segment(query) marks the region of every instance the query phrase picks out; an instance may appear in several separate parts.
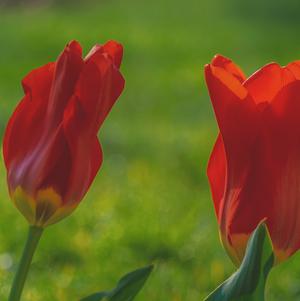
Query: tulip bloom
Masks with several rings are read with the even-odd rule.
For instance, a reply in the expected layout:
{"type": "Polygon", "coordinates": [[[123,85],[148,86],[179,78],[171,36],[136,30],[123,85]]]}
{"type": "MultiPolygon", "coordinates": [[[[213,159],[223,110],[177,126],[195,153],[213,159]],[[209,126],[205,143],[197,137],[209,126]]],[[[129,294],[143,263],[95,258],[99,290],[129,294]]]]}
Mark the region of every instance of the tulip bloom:
{"type": "Polygon", "coordinates": [[[114,41],[109,42],[102,46],[98,45],[94,46],[87,56],[83,59],[81,45],[74,40],[68,44],[55,62],[49,63],[32,71],[23,79],[22,84],[25,95],[15,110],[8,123],[5,133],[3,147],[4,158],[7,171],[7,178],[10,195],[15,205],[32,225],[43,227],[56,222],[72,212],[83,198],[101,165],[102,159],[101,147],[96,134],[124,87],[124,80],[119,70],[122,58],[122,46],[114,41]]]}
{"type": "Polygon", "coordinates": [[[260,221],[265,219],[273,244],[276,261],[279,262],[289,257],[300,248],[300,61],[291,63],[284,68],[275,63],[267,64],[247,79],[238,66],[228,59],[218,55],[205,68],[205,75],[208,88],[220,131],[208,164],[208,174],[216,213],[220,229],[220,234],[224,245],[234,262],[239,264],[243,258],[248,238],[260,221]]]}

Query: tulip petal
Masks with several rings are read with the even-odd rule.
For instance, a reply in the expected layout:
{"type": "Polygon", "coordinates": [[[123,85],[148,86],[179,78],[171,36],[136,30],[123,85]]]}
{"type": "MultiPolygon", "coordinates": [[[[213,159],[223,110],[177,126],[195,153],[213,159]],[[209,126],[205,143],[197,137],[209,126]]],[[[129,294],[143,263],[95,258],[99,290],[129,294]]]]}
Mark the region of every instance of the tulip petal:
{"type": "Polygon", "coordinates": [[[293,66],[290,66],[290,68],[282,67],[276,63],[271,63],[261,68],[261,69],[256,72],[245,81],[244,86],[249,92],[256,103],[271,102],[283,87],[296,79],[293,71],[292,73],[293,66]]]}
{"type": "Polygon", "coordinates": [[[36,189],[45,189],[51,186],[55,192],[62,196],[65,194],[68,186],[68,182],[71,175],[72,163],[71,156],[71,152],[66,138],[62,127],[61,126],[57,132],[58,133],[54,133],[54,137],[50,139],[49,144],[45,143],[42,150],[39,153],[39,158],[36,159],[32,166],[31,171],[28,176],[29,182],[33,183],[35,181],[35,177],[39,179],[36,189]],[[35,171],[35,165],[44,167],[42,168],[37,168],[35,171]],[[37,170],[41,171],[39,174],[37,170]]]}
{"type": "Polygon", "coordinates": [[[238,80],[242,83],[243,82],[247,79],[246,78],[243,72],[240,68],[239,66],[238,66],[231,60],[221,55],[216,55],[213,59],[211,63],[212,67],[213,66],[222,68],[232,75],[238,80]]]}
{"type": "Polygon", "coordinates": [[[121,44],[114,41],[109,41],[103,45],[103,48],[104,52],[108,53],[111,58],[112,58],[114,65],[118,68],[120,68],[121,63],[123,55],[123,48],[121,44]]]}
{"type": "Polygon", "coordinates": [[[94,56],[98,54],[108,54],[110,58],[115,66],[115,67],[119,69],[120,67],[123,55],[123,48],[121,44],[114,41],[109,41],[103,45],[95,45],[88,54],[85,59],[87,61],[91,59],[93,59],[94,56]]]}
{"type": "MultiPolygon", "coordinates": [[[[225,159],[222,155],[220,144],[217,148],[218,153],[213,154],[213,160],[209,172],[213,173],[212,168],[225,171],[224,165],[227,164],[226,183],[222,200],[214,200],[220,225],[223,240],[225,247],[228,240],[230,244],[230,233],[232,209],[235,207],[240,193],[249,172],[251,160],[251,153],[249,152],[257,136],[258,126],[257,120],[258,118],[258,112],[256,106],[241,83],[227,71],[223,69],[209,65],[205,69],[206,80],[218,124],[224,145],[226,157],[226,163],[224,163],[225,159]],[[216,161],[216,154],[219,156],[218,167],[214,161],[216,161]]],[[[214,184],[212,186],[212,192],[216,195],[214,184]]],[[[237,257],[237,254],[233,254],[232,257],[237,257]]],[[[221,191],[218,195],[220,198],[221,191]]]]}
{"type": "Polygon", "coordinates": [[[42,143],[37,144],[35,148],[29,153],[19,162],[13,162],[8,173],[8,181],[11,191],[14,191],[20,185],[26,192],[28,194],[35,198],[36,191],[50,187],[54,189],[56,193],[63,195],[66,188],[71,168],[70,154],[67,142],[66,142],[61,127],[48,136],[48,140],[41,140],[42,143]]]}
{"type": "Polygon", "coordinates": [[[100,145],[97,139],[97,133],[99,128],[124,88],[124,80],[119,71],[113,64],[103,53],[99,51],[91,55],[84,65],[78,82],[76,95],[65,112],[64,119],[64,127],[70,150],[72,154],[72,170],[68,192],[64,198],[75,202],[81,199],[89,187],[102,163],[102,153],[100,145]]]}
{"type": "Polygon", "coordinates": [[[237,242],[233,241],[242,233],[250,233],[259,221],[265,218],[267,223],[274,246],[274,250],[277,262],[284,260],[300,248],[300,205],[299,201],[300,197],[300,159],[299,155],[300,151],[300,123],[298,113],[300,110],[300,100],[299,96],[300,86],[300,81],[294,81],[287,85],[279,92],[270,105],[261,114],[262,124],[259,137],[255,144],[255,148],[251,149],[252,163],[242,189],[234,206],[231,207],[229,220],[230,226],[229,232],[232,237],[232,243],[237,249],[237,242]]]}
{"type": "Polygon", "coordinates": [[[61,115],[67,102],[71,96],[74,90],[74,86],[78,78],[81,66],[83,62],[81,58],[81,49],[78,43],[72,41],[65,49],[56,63],[48,64],[33,71],[25,77],[22,83],[25,91],[26,95],[16,109],[9,122],[6,131],[4,141],[4,155],[7,167],[9,166],[11,159],[24,161],[19,165],[18,181],[22,175],[25,182],[29,183],[34,177],[35,186],[31,181],[31,188],[38,187],[37,178],[41,184],[49,170],[49,162],[56,162],[53,157],[52,150],[57,148],[52,145],[55,136],[56,128],[62,120],[61,115]],[[38,152],[43,153],[38,156],[39,160],[35,159],[32,153],[33,148],[35,153],[38,152]],[[32,167],[24,174],[20,169],[25,170],[27,165],[32,167]],[[18,154],[23,157],[18,159],[18,154]],[[23,146],[22,150],[19,145],[23,146]]]}
{"type": "Polygon", "coordinates": [[[72,169],[70,173],[70,178],[68,184],[68,189],[64,198],[69,205],[80,201],[87,191],[102,163],[102,151],[95,132],[92,132],[85,123],[88,119],[88,115],[83,110],[78,99],[74,99],[72,108],[69,108],[68,115],[65,115],[64,120],[64,129],[68,144],[71,151],[72,169]]]}
{"type": "Polygon", "coordinates": [[[212,193],[212,196],[214,203],[216,214],[219,220],[220,215],[219,214],[221,203],[224,195],[225,189],[227,167],[226,160],[226,156],[224,146],[221,135],[219,134],[210,157],[208,165],[207,172],[209,180],[212,193]]]}
{"type": "Polygon", "coordinates": [[[47,121],[48,125],[51,129],[58,126],[62,121],[63,116],[65,108],[67,104],[74,92],[77,81],[80,75],[81,70],[83,66],[82,51],[80,46],[78,42],[72,40],[66,47],[59,57],[56,64],[55,69],[54,76],[52,84],[51,91],[49,98],[49,102],[47,110],[47,121]]]}
{"type": "Polygon", "coordinates": [[[45,101],[47,106],[49,96],[53,78],[56,63],[49,63],[32,71],[23,78],[22,83],[23,89],[25,94],[30,94],[32,102],[42,103],[45,107],[45,101]]]}
{"type": "Polygon", "coordinates": [[[286,68],[293,73],[294,77],[298,80],[300,80],[300,61],[297,61],[293,62],[289,64],[288,64],[286,68]]]}
{"type": "Polygon", "coordinates": [[[299,119],[300,105],[300,81],[295,81],[283,89],[277,96],[272,104],[272,108],[265,117],[268,124],[268,132],[265,141],[266,156],[269,162],[269,169],[271,173],[271,178],[273,182],[273,206],[268,219],[268,224],[275,249],[289,256],[300,248],[300,188],[300,139],[300,123],[299,119]]]}
{"type": "Polygon", "coordinates": [[[92,55],[86,62],[82,70],[81,75],[78,81],[76,95],[70,103],[64,115],[64,129],[71,152],[72,162],[72,169],[68,192],[66,193],[65,199],[75,202],[81,199],[89,187],[102,163],[102,154],[101,147],[97,139],[97,134],[98,130],[114,103],[122,92],[124,85],[124,80],[119,71],[107,57],[100,52],[92,55]]]}
{"type": "Polygon", "coordinates": [[[24,90],[26,94],[15,110],[13,114],[10,118],[5,131],[3,146],[3,153],[6,166],[8,169],[12,160],[17,161],[26,155],[39,140],[43,130],[43,125],[45,118],[46,109],[52,81],[55,65],[54,63],[50,63],[32,71],[24,78],[22,82],[24,90]]]}
{"type": "Polygon", "coordinates": [[[120,72],[104,54],[97,52],[86,64],[82,71],[82,75],[78,87],[78,97],[81,101],[84,108],[91,118],[97,123],[97,131],[123,90],[125,82],[120,72]]]}
{"type": "MultiPolygon", "coordinates": [[[[225,149],[228,167],[232,168],[232,172],[228,170],[227,181],[231,181],[233,174],[236,174],[236,180],[241,179],[245,169],[249,160],[247,151],[251,145],[257,134],[257,127],[256,123],[257,115],[257,110],[251,98],[246,94],[244,99],[239,98],[240,93],[236,93],[231,88],[226,85],[227,81],[219,78],[208,65],[205,70],[206,80],[221,134],[225,149]]],[[[223,73],[222,77],[227,75],[230,79],[230,75],[223,73]]],[[[243,91],[244,87],[241,87],[241,91],[243,91]]],[[[238,185],[233,185],[236,187],[241,187],[238,185]]]]}

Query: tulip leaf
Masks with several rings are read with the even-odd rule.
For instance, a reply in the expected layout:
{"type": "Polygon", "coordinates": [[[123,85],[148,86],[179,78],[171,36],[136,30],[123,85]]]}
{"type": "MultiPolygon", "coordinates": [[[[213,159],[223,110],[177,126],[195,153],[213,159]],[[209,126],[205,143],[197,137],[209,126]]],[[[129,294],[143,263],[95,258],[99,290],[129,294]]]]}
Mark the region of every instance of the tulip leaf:
{"type": "Polygon", "coordinates": [[[274,257],[272,244],[265,224],[261,222],[251,236],[248,242],[246,252],[243,260],[238,270],[207,297],[204,301],[265,301],[265,286],[268,275],[274,263],[274,257]]]}
{"type": "Polygon", "coordinates": [[[116,287],[111,291],[95,293],[91,295],[80,300],[81,301],[133,301],[136,296],[140,290],[141,290],[153,269],[153,265],[151,265],[146,267],[138,269],[134,271],[127,274],[120,279],[116,287]]]}
{"type": "Polygon", "coordinates": [[[81,301],[99,301],[103,300],[104,301],[108,294],[108,292],[98,292],[100,293],[95,293],[91,295],[80,300],[81,301]]]}

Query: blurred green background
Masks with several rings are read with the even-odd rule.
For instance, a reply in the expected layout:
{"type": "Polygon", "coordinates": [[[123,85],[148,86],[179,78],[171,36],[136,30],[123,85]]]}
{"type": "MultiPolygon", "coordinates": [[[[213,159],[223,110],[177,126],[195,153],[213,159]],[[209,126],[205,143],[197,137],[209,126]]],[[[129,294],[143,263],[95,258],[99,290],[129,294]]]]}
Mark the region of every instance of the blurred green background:
{"type": "MultiPolygon", "coordinates": [[[[125,50],[122,71],[126,79],[126,88],[101,130],[100,135],[105,156],[103,166],[86,197],[76,212],[64,221],[47,229],[37,252],[24,293],[24,301],[71,301],[95,291],[112,288],[122,274],[151,262],[156,263],[156,268],[137,300],[174,301],[200,301],[235,269],[219,243],[217,226],[206,176],[206,163],[218,132],[203,78],[203,67],[217,53],[231,57],[249,74],[264,64],[273,60],[285,64],[300,57],[299,32],[300,28],[299,1],[295,1],[181,0],[112,0],[75,2],[58,0],[26,3],[19,1],[3,1],[0,5],[0,127],[2,135],[6,122],[22,95],[20,83],[23,76],[32,69],[54,60],[70,39],[80,40],[86,54],[94,43],[115,39],[123,43],[125,50]]],[[[1,158],[0,262],[0,299],[5,301],[25,239],[27,224],[8,199],[3,162],[1,158]]],[[[300,300],[300,255],[295,255],[291,260],[274,269],[268,283],[268,300],[300,300]]]]}

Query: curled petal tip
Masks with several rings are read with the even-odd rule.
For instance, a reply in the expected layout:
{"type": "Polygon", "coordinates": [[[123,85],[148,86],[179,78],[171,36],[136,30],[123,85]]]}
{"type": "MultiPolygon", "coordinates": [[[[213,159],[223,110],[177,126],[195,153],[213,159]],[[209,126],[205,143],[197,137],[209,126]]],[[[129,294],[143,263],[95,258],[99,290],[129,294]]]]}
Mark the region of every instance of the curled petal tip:
{"type": "Polygon", "coordinates": [[[231,60],[226,57],[220,54],[215,54],[212,60],[212,62],[214,62],[221,59],[229,60],[231,60]]]}
{"type": "Polygon", "coordinates": [[[92,48],[85,58],[86,63],[87,62],[91,60],[98,60],[99,55],[108,58],[112,61],[115,67],[120,68],[121,63],[123,55],[123,48],[122,44],[112,40],[110,40],[103,45],[97,44],[92,48]]]}
{"type": "Polygon", "coordinates": [[[103,46],[105,51],[110,55],[113,61],[117,68],[120,68],[121,63],[123,55],[123,47],[120,43],[113,40],[110,40],[103,46]]]}
{"type": "Polygon", "coordinates": [[[66,45],[65,50],[66,51],[74,52],[78,54],[80,56],[82,56],[82,48],[80,44],[77,40],[73,40],[71,41],[66,45]]]}

